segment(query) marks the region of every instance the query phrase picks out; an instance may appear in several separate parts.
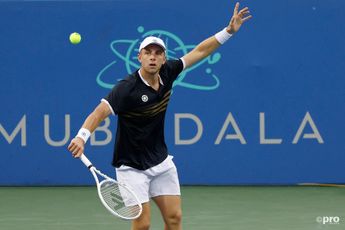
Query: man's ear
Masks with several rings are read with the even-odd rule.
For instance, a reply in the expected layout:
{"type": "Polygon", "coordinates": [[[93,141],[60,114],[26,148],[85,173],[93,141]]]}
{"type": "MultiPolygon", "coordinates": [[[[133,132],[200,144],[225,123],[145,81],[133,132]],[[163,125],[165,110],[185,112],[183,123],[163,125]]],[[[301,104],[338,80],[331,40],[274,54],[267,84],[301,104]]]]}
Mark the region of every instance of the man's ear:
{"type": "Polygon", "coordinates": [[[138,56],[138,60],[141,64],[141,52],[139,52],[137,58],[138,56]]]}
{"type": "Polygon", "coordinates": [[[166,62],[166,52],[164,55],[164,59],[163,64],[167,63],[166,62]]]}

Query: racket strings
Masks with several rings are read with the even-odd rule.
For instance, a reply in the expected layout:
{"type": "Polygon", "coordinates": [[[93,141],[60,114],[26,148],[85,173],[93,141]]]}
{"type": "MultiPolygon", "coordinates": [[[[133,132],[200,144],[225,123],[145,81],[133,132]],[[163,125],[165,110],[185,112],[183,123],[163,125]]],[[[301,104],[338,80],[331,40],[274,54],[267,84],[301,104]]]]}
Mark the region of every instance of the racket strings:
{"type": "Polygon", "coordinates": [[[141,208],[137,203],[136,199],[132,194],[126,187],[122,186],[117,183],[113,181],[103,181],[100,185],[100,191],[103,198],[105,202],[108,206],[110,208],[115,212],[124,217],[131,218],[135,217],[140,213],[141,209],[141,208]]]}

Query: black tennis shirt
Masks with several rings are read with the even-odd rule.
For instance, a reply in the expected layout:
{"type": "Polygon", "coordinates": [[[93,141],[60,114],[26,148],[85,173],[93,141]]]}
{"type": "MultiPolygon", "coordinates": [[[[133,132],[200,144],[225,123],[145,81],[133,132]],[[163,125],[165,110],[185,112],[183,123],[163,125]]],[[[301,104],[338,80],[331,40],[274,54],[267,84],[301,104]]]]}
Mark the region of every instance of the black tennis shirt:
{"type": "Polygon", "coordinates": [[[112,165],[116,167],[123,165],[129,166],[141,170],[145,170],[162,162],[167,157],[168,152],[164,136],[164,121],[167,108],[171,93],[172,86],[174,81],[183,69],[183,63],[181,59],[176,60],[168,60],[161,68],[159,74],[163,84],[161,83],[158,91],[145,84],[139,75],[138,70],[117,83],[109,94],[104,99],[108,101],[114,112],[118,117],[116,137],[112,165]]]}

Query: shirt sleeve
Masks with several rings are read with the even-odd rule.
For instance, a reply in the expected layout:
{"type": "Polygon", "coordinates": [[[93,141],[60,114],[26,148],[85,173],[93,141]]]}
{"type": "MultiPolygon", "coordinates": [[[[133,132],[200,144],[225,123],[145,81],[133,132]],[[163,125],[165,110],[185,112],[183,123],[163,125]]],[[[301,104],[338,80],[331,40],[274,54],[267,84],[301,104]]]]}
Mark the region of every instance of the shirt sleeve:
{"type": "Polygon", "coordinates": [[[180,59],[176,59],[178,60],[170,60],[166,62],[166,66],[167,74],[172,82],[173,81],[174,81],[183,70],[184,68],[184,64],[182,60],[180,59]]]}
{"type": "Polygon", "coordinates": [[[109,108],[110,109],[112,114],[115,115],[115,113],[112,107],[108,101],[106,99],[102,98],[101,101],[102,102],[106,103],[109,108]]]}
{"type": "Polygon", "coordinates": [[[123,98],[124,98],[126,94],[125,90],[126,91],[125,83],[122,81],[121,81],[116,85],[115,85],[111,91],[107,96],[102,99],[102,101],[106,102],[111,108],[113,114],[117,114],[121,112],[124,108],[123,101],[124,101],[123,98]]]}

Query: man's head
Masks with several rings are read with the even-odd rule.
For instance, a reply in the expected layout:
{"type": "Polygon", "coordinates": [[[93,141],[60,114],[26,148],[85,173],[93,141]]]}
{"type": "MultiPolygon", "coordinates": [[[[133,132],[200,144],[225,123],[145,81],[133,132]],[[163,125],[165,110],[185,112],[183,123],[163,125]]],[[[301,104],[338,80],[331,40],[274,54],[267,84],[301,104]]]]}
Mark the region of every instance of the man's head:
{"type": "Polygon", "coordinates": [[[141,64],[141,66],[145,72],[152,74],[158,73],[161,67],[165,62],[166,60],[165,52],[166,48],[164,43],[161,38],[151,36],[145,38],[140,45],[139,50],[138,59],[141,64]]]}
{"type": "Polygon", "coordinates": [[[166,48],[166,47],[162,39],[158,38],[159,37],[149,36],[150,37],[146,37],[141,43],[139,49],[139,54],[141,50],[146,47],[152,44],[154,44],[160,46],[165,52],[166,48]]]}

